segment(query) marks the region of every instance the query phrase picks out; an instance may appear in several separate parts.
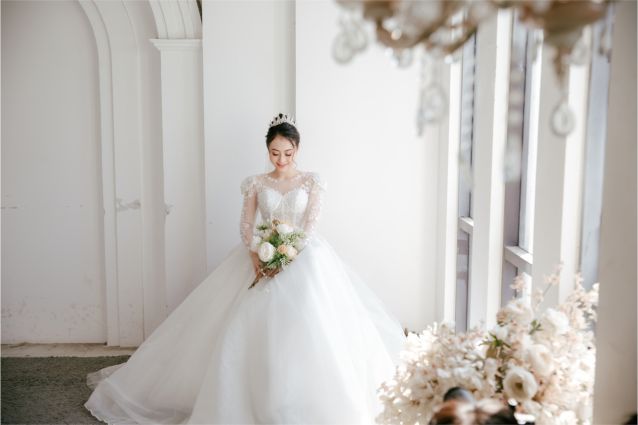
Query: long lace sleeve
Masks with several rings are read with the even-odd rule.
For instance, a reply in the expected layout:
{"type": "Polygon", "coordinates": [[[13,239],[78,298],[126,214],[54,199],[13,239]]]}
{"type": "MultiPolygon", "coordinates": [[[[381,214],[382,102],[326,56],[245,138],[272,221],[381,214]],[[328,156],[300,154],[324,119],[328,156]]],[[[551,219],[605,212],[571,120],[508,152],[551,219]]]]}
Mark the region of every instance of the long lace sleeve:
{"type": "Polygon", "coordinates": [[[304,220],[304,231],[309,241],[313,237],[318,220],[321,212],[324,195],[327,188],[326,184],[317,173],[312,173],[311,178],[308,203],[304,220]]]}
{"type": "Polygon", "coordinates": [[[254,227],[257,205],[257,196],[256,183],[254,177],[248,177],[243,180],[240,187],[243,198],[243,202],[240,221],[240,232],[241,238],[246,247],[250,250],[253,237],[254,227]]]}

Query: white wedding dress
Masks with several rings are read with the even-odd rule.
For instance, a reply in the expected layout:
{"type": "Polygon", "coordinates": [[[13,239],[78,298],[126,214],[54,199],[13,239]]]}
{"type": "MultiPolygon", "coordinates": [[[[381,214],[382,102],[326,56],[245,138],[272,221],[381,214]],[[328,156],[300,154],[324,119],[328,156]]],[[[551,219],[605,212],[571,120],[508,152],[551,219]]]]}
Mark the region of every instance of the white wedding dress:
{"type": "Polygon", "coordinates": [[[265,174],[249,177],[241,185],[244,200],[241,222],[242,243],[233,248],[219,266],[187,296],[138,348],[127,361],[89,374],[86,383],[95,390],[84,405],[96,418],[108,423],[179,424],[372,424],[382,407],[375,391],[383,381],[391,378],[405,339],[401,325],[384,307],[377,297],[337,255],[331,247],[315,230],[325,186],[316,173],[302,172],[287,180],[276,180],[265,174]],[[309,241],[291,264],[273,278],[248,289],[255,276],[249,252],[257,215],[263,222],[275,218],[305,230],[309,241]]]}

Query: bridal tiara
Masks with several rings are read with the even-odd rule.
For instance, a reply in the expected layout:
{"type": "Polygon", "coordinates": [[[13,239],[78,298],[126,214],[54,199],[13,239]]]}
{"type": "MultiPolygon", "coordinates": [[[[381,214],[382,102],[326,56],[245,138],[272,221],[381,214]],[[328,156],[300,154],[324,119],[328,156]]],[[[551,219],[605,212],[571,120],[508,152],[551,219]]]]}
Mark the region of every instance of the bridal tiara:
{"type": "Polygon", "coordinates": [[[292,125],[296,127],[296,123],[294,117],[290,116],[286,114],[278,113],[280,114],[276,115],[274,119],[270,122],[269,127],[270,128],[274,126],[279,125],[283,123],[287,123],[292,125]]]}

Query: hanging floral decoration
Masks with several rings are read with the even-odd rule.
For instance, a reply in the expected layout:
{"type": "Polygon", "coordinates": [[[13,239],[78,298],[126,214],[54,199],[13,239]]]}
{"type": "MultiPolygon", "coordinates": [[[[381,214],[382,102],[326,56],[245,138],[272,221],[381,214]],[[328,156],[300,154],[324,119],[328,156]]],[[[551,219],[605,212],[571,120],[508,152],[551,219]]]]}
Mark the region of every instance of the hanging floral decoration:
{"type": "MultiPolygon", "coordinates": [[[[585,27],[606,17],[611,0],[428,0],[424,1],[404,0],[336,0],[343,12],[340,21],[340,30],[333,42],[333,57],[339,63],[346,64],[369,45],[366,24],[371,26],[377,42],[386,47],[393,62],[399,67],[411,66],[417,48],[422,48],[423,54],[448,61],[457,60],[462,47],[477,31],[482,23],[496,14],[497,10],[507,8],[516,10],[519,21],[528,27],[540,31],[537,44],[544,43],[555,47],[554,69],[564,90],[568,64],[584,64],[589,54],[588,47],[582,43],[582,34],[585,27]]],[[[421,135],[424,123],[434,122],[442,117],[447,106],[444,100],[445,91],[435,83],[422,87],[423,94],[417,124],[421,135]]],[[[551,127],[559,136],[565,136],[573,130],[573,114],[564,98],[554,108],[551,127]]],[[[606,29],[601,37],[601,54],[607,54],[610,49],[609,33],[606,29]]],[[[422,74],[436,73],[433,60],[421,60],[422,74]]]]}

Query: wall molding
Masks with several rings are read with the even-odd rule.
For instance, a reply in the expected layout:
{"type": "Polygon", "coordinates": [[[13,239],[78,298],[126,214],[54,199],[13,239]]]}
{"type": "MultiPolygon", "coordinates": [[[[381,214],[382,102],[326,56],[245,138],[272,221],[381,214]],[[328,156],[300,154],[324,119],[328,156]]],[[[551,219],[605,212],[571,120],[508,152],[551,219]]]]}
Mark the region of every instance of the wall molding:
{"type": "Polygon", "coordinates": [[[195,0],[175,0],[171,1],[163,0],[149,0],[150,5],[154,16],[159,39],[202,39],[202,24],[197,5],[195,0]]]}
{"type": "Polygon", "coordinates": [[[202,47],[202,39],[152,39],[150,40],[157,49],[161,51],[176,50],[195,50],[199,51],[202,47]]]}
{"type": "Polygon", "coordinates": [[[92,27],[96,42],[98,57],[99,81],[100,127],[103,199],[104,217],[103,221],[104,229],[104,261],[106,285],[107,337],[107,345],[119,345],[120,340],[119,335],[118,295],[117,290],[118,285],[117,268],[117,238],[116,231],[117,227],[114,150],[113,129],[113,106],[111,48],[105,23],[94,1],[78,1],[84,11],[92,27]]]}

